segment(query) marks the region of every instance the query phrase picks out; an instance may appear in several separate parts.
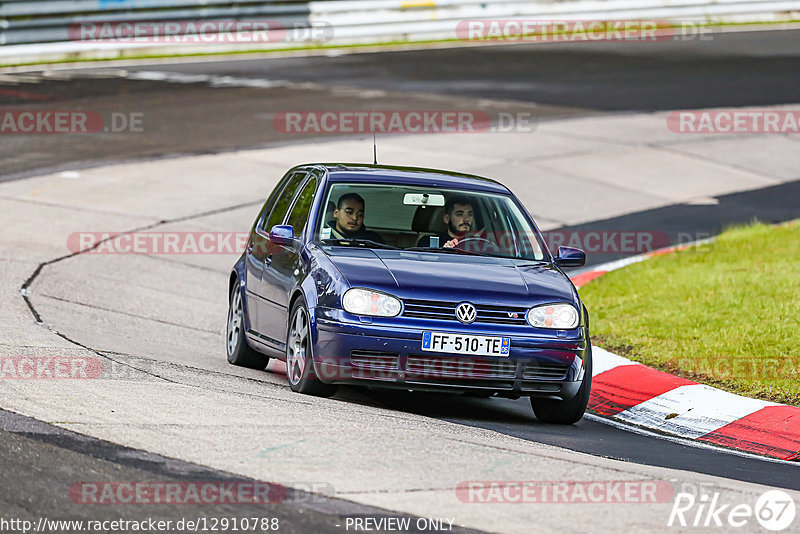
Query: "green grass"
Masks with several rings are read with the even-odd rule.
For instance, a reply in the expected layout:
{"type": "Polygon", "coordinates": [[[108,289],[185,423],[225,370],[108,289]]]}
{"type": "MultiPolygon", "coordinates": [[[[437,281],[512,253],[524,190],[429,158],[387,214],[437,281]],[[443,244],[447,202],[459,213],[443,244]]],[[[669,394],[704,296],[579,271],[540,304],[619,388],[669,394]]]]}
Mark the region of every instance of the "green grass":
{"type": "Polygon", "coordinates": [[[800,224],[795,221],[781,226],[758,224],[730,229],[719,236],[714,243],[657,257],[607,274],[581,288],[580,293],[590,311],[593,342],[630,358],[663,370],[740,394],[800,406],[800,224]]]}

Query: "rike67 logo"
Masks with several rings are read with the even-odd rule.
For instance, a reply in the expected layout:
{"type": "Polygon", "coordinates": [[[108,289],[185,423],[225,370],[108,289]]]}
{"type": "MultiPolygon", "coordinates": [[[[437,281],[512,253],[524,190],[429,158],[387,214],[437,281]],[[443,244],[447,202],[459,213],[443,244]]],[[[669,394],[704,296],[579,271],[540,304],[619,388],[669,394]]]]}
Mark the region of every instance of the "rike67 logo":
{"type": "Polygon", "coordinates": [[[677,494],[668,521],[668,526],[694,527],[713,527],[736,528],[748,525],[752,528],[754,519],[763,528],[773,532],[781,531],[792,525],[796,514],[796,506],[792,496],[781,490],[768,490],[757,499],[754,506],[747,504],[720,504],[720,492],[711,494],[703,492],[699,495],[681,492],[677,494]]]}

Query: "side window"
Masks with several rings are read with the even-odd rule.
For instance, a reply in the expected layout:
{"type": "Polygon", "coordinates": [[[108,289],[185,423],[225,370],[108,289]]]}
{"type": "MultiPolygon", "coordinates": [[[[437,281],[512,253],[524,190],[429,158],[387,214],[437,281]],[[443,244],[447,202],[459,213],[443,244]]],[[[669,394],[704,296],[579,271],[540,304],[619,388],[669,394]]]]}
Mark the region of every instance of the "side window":
{"type": "Polygon", "coordinates": [[[263,230],[266,223],[266,219],[270,214],[275,203],[281,192],[282,192],[290,178],[288,174],[283,177],[280,180],[268,197],[259,214],[254,224],[254,229],[263,230]]]}
{"type": "Polygon", "coordinates": [[[273,226],[281,224],[285,216],[298,188],[305,178],[307,173],[299,172],[292,176],[277,199],[270,214],[262,229],[267,234],[273,226]]]}
{"type": "Polygon", "coordinates": [[[290,214],[287,223],[293,227],[295,237],[300,237],[306,224],[316,188],[316,179],[311,177],[298,196],[290,214]]]}

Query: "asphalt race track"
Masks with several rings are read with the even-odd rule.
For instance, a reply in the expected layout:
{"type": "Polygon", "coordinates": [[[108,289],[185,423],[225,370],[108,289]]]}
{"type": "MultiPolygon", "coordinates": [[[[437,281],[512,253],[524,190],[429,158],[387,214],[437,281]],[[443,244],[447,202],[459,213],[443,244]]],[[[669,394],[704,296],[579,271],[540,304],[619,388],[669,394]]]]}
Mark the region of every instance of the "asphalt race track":
{"type": "MultiPolygon", "coordinates": [[[[100,513],[93,511],[87,516],[86,506],[79,502],[64,503],[54,499],[56,492],[73,485],[77,474],[90,474],[97,479],[148,480],[156,479],[163,482],[184,483],[213,481],[222,484],[244,484],[257,482],[177,460],[127,448],[59,429],[35,420],[0,410],[0,467],[5,476],[0,496],[0,504],[4,515],[34,520],[46,511],[54,517],[118,519],[129,515],[129,507],[123,504],[109,505],[100,513]],[[39,476],[43,466],[49,466],[44,476],[39,476]]],[[[279,488],[275,490],[282,500],[264,505],[188,504],[181,508],[179,517],[195,518],[222,517],[242,519],[265,516],[277,520],[282,532],[325,532],[348,517],[379,516],[386,515],[386,511],[314,493],[279,488]]],[[[137,510],[138,515],[160,521],[174,520],[177,515],[174,509],[165,510],[162,505],[153,504],[137,510]]],[[[456,527],[454,532],[474,532],[456,527]]],[[[326,489],[308,487],[317,491],[326,489]]]]}
{"type": "Polygon", "coordinates": [[[601,113],[797,103],[800,98],[800,30],[714,34],[713,39],[651,43],[615,43],[611,42],[474,47],[397,52],[242,60],[224,60],[111,67],[101,64],[92,70],[73,65],[41,76],[36,70],[0,78],[0,105],[24,109],[57,109],[71,103],[100,112],[146,113],[147,136],[101,132],[84,140],[76,136],[67,145],[52,136],[15,136],[0,147],[4,162],[0,180],[37,170],[178,154],[204,153],[297,141],[271,128],[271,118],[279,111],[326,109],[471,109],[474,105],[490,113],[496,111],[532,111],[538,120],[601,113]],[[174,74],[173,83],[163,82],[164,74],[174,74]],[[162,73],[160,77],[142,75],[150,72],[162,73]]]}
{"type": "MultiPolygon", "coordinates": [[[[248,59],[240,58],[143,65],[96,65],[0,74],[0,106],[18,110],[85,109],[102,113],[142,113],[146,133],[100,132],[91,136],[18,135],[2,137],[0,181],[9,182],[58,171],[91,168],[113,163],[231,152],[242,149],[315,143],[321,139],[286,135],[272,127],[274,116],[282,111],[326,109],[481,109],[489,113],[531,113],[541,122],[575,118],[695,108],[786,105],[800,102],[800,30],[715,34],[711,40],[642,44],[617,43],[520,45],[248,59]]],[[[526,401],[462,399],[426,394],[391,393],[346,388],[334,398],[356,410],[387,409],[405,418],[420,416],[606,458],[800,491],[800,477],[795,466],[701,448],[626,431],[590,418],[568,428],[537,423],[526,401]]],[[[44,509],[52,516],[85,513],[57,499],[64,486],[75,480],[117,477],[129,481],[154,477],[166,480],[242,480],[241,476],[75,434],[0,410],[0,464],[4,478],[0,507],[29,517],[44,509]]],[[[679,203],[552,227],[569,230],[658,228],[674,241],[681,235],[714,235],[729,224],[751,221],[780,222],[800,217],[800,173],[782,183],[715,196],[714,202],[690,204],[679,203]]],[[[269,513],[286,519],[289,532],[338,531],[330,525],[348,515],[387,514],[379,508],[300,493],[269,513]]],[[[56,317],[62,339],[97,350],[100,339],[77,329],[71,334],[66,312],[51,302],[31,308],[46,320],[56,317]]],[[[279,387],[286,380],[273,366],[266,374],[224,375],[244,390],[256,385],[279,387]]],[[[180,509],[180,516],[209,514],[246,515],[252,510],[222,508],[180,509]]],[[[233,205],[229,221],[248,219],[253,205],[233,205]]],[[[623,256],[623,252],[589,256],[589,265],[623,256]]],[[[213,389],[213,377],[193,378],[196,387],[213,389]]],[[[55,264],[58,282],[75,283],[55,264]]],[[[219,365],[203,369],[219,373],[225,362],[221,348],[219,365]]],[[[101,354],[114,354],[111,342],[99,348],[101,354]]],[[[169,364],[192,366],[188,357],[169,364]]],[[[114,518],[117,509],[106,509],[102,513],[114,518]]],[[[132,354],[130,345],[119,352],[132,354]]]]}

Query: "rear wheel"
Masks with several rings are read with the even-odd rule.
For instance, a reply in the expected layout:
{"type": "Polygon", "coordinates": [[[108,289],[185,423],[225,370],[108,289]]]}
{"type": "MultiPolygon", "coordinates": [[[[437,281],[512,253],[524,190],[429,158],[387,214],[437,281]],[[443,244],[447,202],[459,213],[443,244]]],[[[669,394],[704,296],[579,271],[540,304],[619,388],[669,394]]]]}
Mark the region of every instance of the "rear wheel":
{"type": "Polygon", "coordinates": [[[269,358],[251,348],[245,338],[244,328],[243,307],[240,288],[237,281],[231,292],[226,334],[227,361],[233,365],[262,370],[266,368],[269,362],[269,358]]]}
{"type": "Polygon", "coordinates": [[[566,401],[562,401],[550,399],[535,399],[531,397],[531,403],[534,413],[539,420],[545,423],[562,424],[573,424],[579,421],[583,416],[587,407],[590,394],[592,379],[592,362],[591,345],[589,342],[589,347],[585,365],[584,379],[578,392],[573,398],[566,401]]]}
{"type": "Polygon", "coordinates": [[[286,354],[286,374],[291,389],[296,392],[325,397],[333,395],[338,387],[334,385],[324,383],[318,378],[314,368],[311,338],[311,328],[308,311],[302,299],[298,299],[293,306],[290,315],[290,321],[287,331],[286,354]]]}

